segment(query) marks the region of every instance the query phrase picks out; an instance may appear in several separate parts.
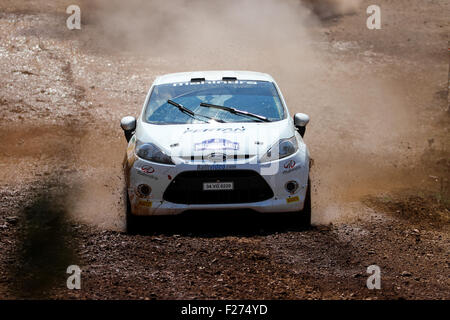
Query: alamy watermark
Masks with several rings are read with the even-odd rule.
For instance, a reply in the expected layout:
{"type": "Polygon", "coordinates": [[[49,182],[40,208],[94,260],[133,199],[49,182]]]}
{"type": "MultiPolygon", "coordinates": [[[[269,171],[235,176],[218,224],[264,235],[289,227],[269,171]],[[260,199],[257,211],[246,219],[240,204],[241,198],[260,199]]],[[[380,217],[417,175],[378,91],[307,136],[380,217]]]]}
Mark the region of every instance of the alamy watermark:
{"type": "Polygon", "coordinates": [[[374,30],[381,29],[381,8],[377,5],[371,5],[367,7],[366,13],[370,15],[367,19],[366,24],[367,28],[370,30],[374,30]]]}
{"type": "Polygon", "coordinates": [[[67,7],[66,12],[66,13],[71,15],[66,19],[66,25],[69,30],[73,30],[75,29],[80,30],[81,28],[81,10],[79,6],[75,5],[71,5],[67,7]]]}
{"type": "Polygon", "coordinates": [[[375,265],[369,265],[367,269],[367,273],[370,274],[366,282],[367,288],[371,290],[376,289],[381,289],[381,270],[379,266],[375,265]]]}
{"type": "Polygon", "coordinates": [[[81,289],[81,269],[79,266],[75,265],[71,265],[67,268],[66,273],[71,274],[67,279],[66,284],[68,289],[73,290],[73,289],[77,289],[77,290],[81,289]]]}

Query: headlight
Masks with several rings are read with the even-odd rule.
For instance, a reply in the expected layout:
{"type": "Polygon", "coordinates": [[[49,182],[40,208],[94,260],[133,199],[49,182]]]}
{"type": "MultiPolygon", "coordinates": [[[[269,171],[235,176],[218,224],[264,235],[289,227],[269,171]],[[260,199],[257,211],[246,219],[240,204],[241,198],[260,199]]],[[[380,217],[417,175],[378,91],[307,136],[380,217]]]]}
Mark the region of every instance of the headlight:
{"type": "Polygon", "coordinates": [[[294,135],[293,137],[279,140],[279,142],[273,145],[260,160],[260,162],[266,162],[273,161],[275,160],[284,158],[293,154],[298,150],[298,144],[296,139],[294,135]]]}
{"type": "Polygon", "coordinates": [[[174,164],[172,160],[171,161],[171,157],[164,153],[162,150],[152,143],[143,143],[139,141],[137,141],[135,150],[137,156],[146,160],[147,160],[158,163],[169,164],[174,164]]]}

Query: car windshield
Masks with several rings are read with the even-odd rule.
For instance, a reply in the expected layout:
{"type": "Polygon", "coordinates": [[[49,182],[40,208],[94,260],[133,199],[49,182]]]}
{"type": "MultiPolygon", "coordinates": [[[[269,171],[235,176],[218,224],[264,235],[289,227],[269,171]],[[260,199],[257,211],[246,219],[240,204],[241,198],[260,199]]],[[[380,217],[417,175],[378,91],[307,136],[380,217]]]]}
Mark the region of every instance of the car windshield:
{"type": "Polygon", "coordinates": [[[188,82],[164,84],[155,86],[152,92],[144,114],[145,121],[152,124],[175,124],[198,123],[206,123],[199,117],[193,117],[170,104],[168,100],[174,101],[198,115],[203,115],[224,122],[254,122],[259,120],[254,117],[247,116],[240,114],[236,114],[222,109],[201,107],[199,103],[204,103],[234,108],[243,111],[264,117],[271,121],[278,121],[285,118],[285,112],[276,88],[272,82],[266,81],[251,81],[233,80],[231,81],[204,81],[188,82]]]}

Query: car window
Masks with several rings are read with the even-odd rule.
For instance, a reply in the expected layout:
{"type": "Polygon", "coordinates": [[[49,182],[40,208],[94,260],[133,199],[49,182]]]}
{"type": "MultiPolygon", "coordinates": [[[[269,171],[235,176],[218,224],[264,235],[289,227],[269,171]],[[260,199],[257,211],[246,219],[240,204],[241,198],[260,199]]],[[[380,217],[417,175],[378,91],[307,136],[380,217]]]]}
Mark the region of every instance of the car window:
{"type": "Polygon", "coordinates": [[[285,118],[285,112],[276,88],[272,82],[266,81],[214,81],[192,82],[174,83],[158,85],[154,87],[144,113],[144,118],[146,122],[154,124],[171,124],[204,123],[204,121],[194,118],[166,102],[170,99],[178,103],[197,114],[203,115],[228,122],[254,122],[254,118],[233,114],[224,110],[202,107],[200,103],[205,103],[229,107],[252,113],[266,117],[271,121],[278,121],[285,118]]]}

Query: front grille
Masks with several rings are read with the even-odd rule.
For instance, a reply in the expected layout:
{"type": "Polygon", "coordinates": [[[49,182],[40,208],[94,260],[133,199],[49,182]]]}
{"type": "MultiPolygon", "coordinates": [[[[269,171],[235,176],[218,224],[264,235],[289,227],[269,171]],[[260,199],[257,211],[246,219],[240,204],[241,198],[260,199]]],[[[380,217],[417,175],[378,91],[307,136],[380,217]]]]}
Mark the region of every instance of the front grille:
{"type": "Polygon", "coordinates": [[[163,198],[164,200],[180,204],[217,204],[246,203],[263,201],[273,197],[273,191],[267,183],[257,172],[249,170],[228,170],[208,171],[201,170],[197,171],[192,171],[182,172],[173,179],[164,193],[163,198]],[[209,182],[233,182],[234,186],[234,190],[225,190],[203,191],[203,184],[209,182]]]}

